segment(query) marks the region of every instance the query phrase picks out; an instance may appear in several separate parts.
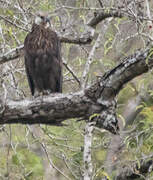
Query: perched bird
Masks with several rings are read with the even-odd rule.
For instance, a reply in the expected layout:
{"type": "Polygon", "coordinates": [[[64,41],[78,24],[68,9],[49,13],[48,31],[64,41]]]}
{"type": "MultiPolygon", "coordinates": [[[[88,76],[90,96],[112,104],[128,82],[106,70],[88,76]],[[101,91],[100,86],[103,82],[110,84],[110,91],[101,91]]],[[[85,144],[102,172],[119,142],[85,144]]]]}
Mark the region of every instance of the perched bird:
{"type": "Polygon", "coordinates": [[[60,92],[61,94],[62,90],[62,69],[61,48],[61,44],[59,39],[57,36],[56,32],[52,31],[50,26],[51,24],[50,19],[47,14],[40,12],[36,16],[34,24],[33,22],[31,33],[30,31],[26,37],[24,43],[24,47],[25,67],[27,76],[31,92],[31,94],[35,96],[42,95],[46,95],[50,93],[60,92]]]}

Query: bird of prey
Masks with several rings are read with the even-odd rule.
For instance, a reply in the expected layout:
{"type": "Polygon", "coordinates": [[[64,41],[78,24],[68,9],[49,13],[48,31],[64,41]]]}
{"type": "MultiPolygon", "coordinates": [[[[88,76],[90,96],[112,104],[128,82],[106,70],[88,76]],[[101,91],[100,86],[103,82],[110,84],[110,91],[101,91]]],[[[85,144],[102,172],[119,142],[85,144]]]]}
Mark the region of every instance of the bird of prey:
{"type": "Polygon", "coordinates": [[[39,12],[36,17],[34,23],[33,23],[31,32],[26,36],[24,43],[24,47],[25,67],[29,85],[30,86],[31,94],[34,96],[42,95],[46,95],[50,93],[60,92],[61,94],[62,90],[62,69],[61,48],[61,44],[59,39],[57,36],[56,32],[54,32],[51,28],[51,21],[47,14],[45,13],[39,12]]]}

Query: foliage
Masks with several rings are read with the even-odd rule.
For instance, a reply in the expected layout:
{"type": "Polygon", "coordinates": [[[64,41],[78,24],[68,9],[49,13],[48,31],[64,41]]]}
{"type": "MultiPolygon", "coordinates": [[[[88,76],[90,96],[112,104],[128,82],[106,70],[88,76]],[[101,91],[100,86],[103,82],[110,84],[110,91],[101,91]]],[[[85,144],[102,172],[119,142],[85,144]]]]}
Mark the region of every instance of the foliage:
{"type": "MultiPolygon", "coordinates": [[[[38,10],[48,11],[51,16],[52,28],[57,30],[58,35],[72,38],[86,36],[86,25],[92,17],[96,17],[101,10],[108,13],[113,9],[120,7],[121,13],[125,12],[126,16],[121,18],[110,17],[99,23],[95,30],[94,38],[91,44],[83,45],[68,44],[62,43],[62,55],[65,62],[73,72],[72,74],[68,69],[63,66],[64,85],[63,89],[64,93],[80,91],[80,86],[74,77],[74,73],[80,83],[84,72],[86,72],[86,63],[91,51],[95,44],[99,33],[102,33],[99,45],[96,49],[91,59],[90,69],[87,73],[88,85],[92,84],[101,76],[112,68],[128,55],[134,52],[138,49],[147,47],[149,38],[142,34],[150,35],[150,31],[147,29],[148,17],[139,20],[137,5],[136,0],[122,11],[122,1],[103,1],[105,8],[100,7],[100,1],[84,0],[73,1],[69,0],[46,0],[42,1],[36,0],[29,0],[25,1],[21,0],[11,0],[9,1],[0,1],[0,54],[5,54],[23,43],[26,35],[31,28],[31,24],[34,19],[34,15],[38,10]]],[[[0,179],[15,179],[38,180],[42,179],[47,180],[48,176],[61,180],[65,180],[64,175],[70,177],[70,179],[81,179],[84,173],[84,162],[83,155],[86,144],[84,141],[85,131],[84,133],[85,122],[77,119],[68,119],[62,127],[54,127],[42,125],[29,126],[17,125],[3,125],[0,129],[0,151],[1,155],[0,160],[0,179]]],[[[122,146],[116,150],[110,159],[109,166],[106,162],[107,158],[110,154],[114,136],[105,130],[94,128],[92,139],[92,156],[93,174],[94,180],[101,180],[102,178],[113,179],[121,168],[126,165],[130,167],[136,163],[140,166],[141,160],[152,159],[153,143],[153,106],[152,75],[152,71],[133,80],[124,87],[118,96],[118,106],[117,108],[118,116],[123,126],[120,136],[122,146]],[[128,117],[138,111],[130,123],[127,122],[128,117]],[[130,112],[131,114],[127,117],[127,112],[131,107],[135,107],[130,112]],[[141,101],[137,103],[139,97],[142,96],[141,101]],[[129,102],[131,106],[128,106],[129,102]]],[[[26,98],[31,98],[30,95],[27,81],[25,77],[24,62],[23,58],[18,59],[7,63],[0,66],[0,95],[9,99],[14,99],[18,100],[26,98]]],[[[148,65],[148,60],[152,53],[152,48],[149,57],[145,60],[148,65]]],[[[152,177],[152,173],[147,173],[146,177],[152,177]]],[[[93,118],[99,114],[93,114],[89,120],[93,118]]],[[[153,6],[152,2],[149,1],[150,7],[153,6]]],[[[141,6],[147,7],[141,1],[141,6]]],[[[119,142],[114,140],[115,145],[119,142]]]]}

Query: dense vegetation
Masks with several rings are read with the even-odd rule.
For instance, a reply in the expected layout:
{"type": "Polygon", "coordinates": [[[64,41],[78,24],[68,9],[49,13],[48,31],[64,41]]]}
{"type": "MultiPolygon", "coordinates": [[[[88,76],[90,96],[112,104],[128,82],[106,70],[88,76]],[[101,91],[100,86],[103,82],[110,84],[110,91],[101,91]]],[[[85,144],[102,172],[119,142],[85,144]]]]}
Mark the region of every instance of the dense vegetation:
{"type": "MultiPolygon", "coordinates": [[[[63,122],[64,126],[53,126],[38,124],[33,125],[13,124],[6,125],[5,122],[1,123],[0,130],[0,179],[27,180],[49,180],[82,179],[86,180],[91,179],[96,180],[109,179],[146,179],[150,180],[153,179],[153,173],[152,169],[153,161],[153,98],[153,90],[152,71],[150,66],[148,72],[137,77],[128,82],[117,95],[117,117],[119,121],[120,133],[115,135],[101,128],[94,127],[83,119],[78,118],[68,119],[63,122]],[[90,157],[87,162],[86,156],[90,157]]],[[[42,1],[36,0],[0,0],[0,99],[3,99],[4,109],[1,109],[1,118],[5,109],[5,102],[10,101],[21,101],[25,99],[31,99],[30,92],[25,74],[23,52],[23,44],[25,36],[30,30],[36,12],[40,10],[44,11],[48,11],[52,19],[52,27],[61,39],[62,45],[63,69],[64,83],[63,88],[64,94],[77,92],[85,88],[98,81],[104,74],[141,49],[142,53],[148,48],[150,48],[150,52],[145,61],[147,65],[152,56],[152,45],[151,47],[153,29],[152,25],[153,19],[153,2],[148,0],[143,1],[139,0],[124,0],[113,0],[110,2],[106,0],[46,0],[42,1]],[[90,20],[95,20],[102,12],[102,18],[95,24],[90,20]]],[[[89,120],[96,116],[94,113],[89,120]]]]}

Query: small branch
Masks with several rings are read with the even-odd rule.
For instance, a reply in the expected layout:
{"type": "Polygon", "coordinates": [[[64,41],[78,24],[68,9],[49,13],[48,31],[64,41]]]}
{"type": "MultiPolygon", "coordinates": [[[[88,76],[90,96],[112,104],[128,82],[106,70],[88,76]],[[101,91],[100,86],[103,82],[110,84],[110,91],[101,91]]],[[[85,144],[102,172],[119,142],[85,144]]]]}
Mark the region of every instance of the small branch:
{"type": "Polygon", "coordinates": [[[99,3],[101,8],[103,8],[103,4],[101,0],[98,0],[99,3]]]}
{"type": "Polygon", "coordinates": [[[82,44],[87,44],[91,43],[92,39],[90,36],[90,35],[87,37],[76,38],[64,37],[60,37],[60,41],[63,43],[79,44],[81,45],[82,44]]]}
{"type": "Polygon", "coordinates": [[[88,78],[88,74],[90,69],[90,66],[93,60],[93,58],[95,51],[99,46],[101,41],[102,33],[100,33],[97,38],[95,43],[92,48],[87,59],[84,70],[82,75],[81,84],[82,89],[84,89],[86,87],[88,78]]]}
{"type": "Polygon", "coordinates": [[[148,18],[152,19],[151,18],[151,16],[149,4],[148,0],[145,0],[146,5],[147,9],[147,13],[146,11],[148,18]]]}
{"type": "Polygon", "coordinates": [[[63,60],[63,64],[65,67],[71,74],[78,83],[80,87],[80,84],[81,86],[80,81],[77,77],[75,73],[73,71],[68,65],[65,60],[63,60]]]}
{"type": "Polygon", "coordinates": [[[82,89],[84,89],[86,87],[88,78],[88,74],[90,69],[90,65],[91,65],[93,61],[93,57],[96,50],[99,48],[101,41],[102,35],[103,37],[106,31],[107,31],[108,25],[111,20],[111,18],[107,20],[105,20],[103,30],[103,32],[99,34],[95,42],[95,43],[92,48],[88,56],[85,66],[82,76],[81,83],[82,81],[82,89]]]}
{"type": "Polygon", "coordinates": [[[22,30],[26,32],[29,32],[29,30],[24,28],[21,26],[20,26],[17,24],[11,21],[7,18],[3,16],[0,15],[0,19],[2,19],[8,23],[16,27],[17,28],[22,30]]]}
{"type": "Polygon", "coordinates": [[[49,162],[49,163],[51,170],[53,168],[67,179],[70,180],[70,178],[61,171],[52,161],[50,157],[46,146],[45,143],[41,142],[40,140],[38,141],[39,138],[37,137],[31,129],[29,125],[28,128],[31,133],[33,137],[33,138],[37,140],[41,146],[49,162]]]}
{"type": "MultiPolygon", "coordinates": [[[[153,21],[147,21],[148,29],[150,30],[148,34],[149,35],[152,37],[153,33],[153,21]]],[[[150,10],[149,1],[147,0],[145,0],[146,8],[147,8],[146,13],[149,19],[151,19],[151,14],[150,10]]]]}
{"type": "Polygon", "coordinates": [[[2,64],[7,62],[18,58],[22,56],[23,56],[23,51],[24,47],[25,46],[21,45],[20,46],[10,50],[10,51],[4,54],[0,55],[0,64],[2,64]]]}
{"type": "Polygon", "coordinates": [[[84,143],[84,153],[83,157],[84,163],[84,171],[83,180],[91,180],[92,178],[93,167],[92,164],[91,152],[92,142],[92,137],[93,127],[94,129],[93,123],[87,123],[85,127],[84,143]]]}

